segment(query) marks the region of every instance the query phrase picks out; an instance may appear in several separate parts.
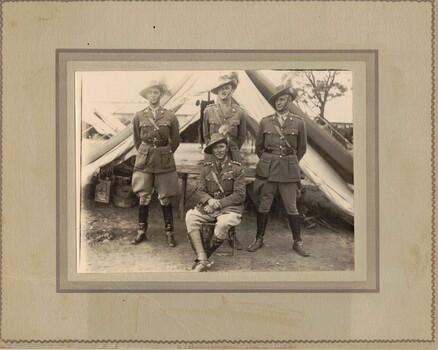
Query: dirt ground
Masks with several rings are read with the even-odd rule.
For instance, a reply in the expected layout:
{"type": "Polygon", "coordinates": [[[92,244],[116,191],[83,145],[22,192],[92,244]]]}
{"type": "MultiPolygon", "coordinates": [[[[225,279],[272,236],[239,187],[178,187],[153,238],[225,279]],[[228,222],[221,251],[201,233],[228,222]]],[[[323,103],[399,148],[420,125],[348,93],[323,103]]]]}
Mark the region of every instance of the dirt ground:
{"type": "MultiPolygon", "coordinates": [[[[178,244],[174,249],[167,246],[161,209],[157,197],[153,198],[150,210],[148,236],[148,240],[137,245],[131,245],[130,241],[136,233],[138,207],[120,208],[110,204],[96,203],[90,194],[85,194],[82,203],[80,253],[80,272],[162,272],[166,271],[179,272],[188,271],[195,257],[188,240],[185,222],[179,217],[176,197],[174,203],[175,238],[178,244]]],[[[237,228],[237,236],[244,249],[234,251],[226,241],[214,254],[210,259],[214,263],[209,271],[230,271],[342,271],[354,269],[354,238],[353,227],[336,218],[326,217],[325,220],[336,232],[318,224],[308,229],[308,222],[302,224],[302,234],[305,245],[310,252],[310,257],[301,257],[292,250],[292,236],[285,218],[277,208],[271,213],[265,236],[265,246],[254,253],[246,251],[246,247],[254,240],[256,229],[256,210],[249,204],[244,212],[242,222],[237,228]]],[[[195,205],[194,196],[190,196],[197,184],[197,179],[189,179],[188,185],[186,211],[195,205]]],[[[313,190],[313,196],[322,196],[317,190],[313,190]]]]}

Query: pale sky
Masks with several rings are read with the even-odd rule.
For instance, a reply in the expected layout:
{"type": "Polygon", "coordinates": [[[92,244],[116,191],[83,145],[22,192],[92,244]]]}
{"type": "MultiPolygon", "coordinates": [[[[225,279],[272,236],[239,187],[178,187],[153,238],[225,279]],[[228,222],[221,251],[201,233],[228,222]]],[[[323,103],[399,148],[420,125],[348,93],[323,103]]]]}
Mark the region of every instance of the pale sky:
{"type": "MultiPolygon", "coordinates": [[[[147,105],[147,101],[138,94],[147,84],[151,80],[165,80],[170,88],[184,77],[189,72],[185,71],[165,71],[161,72],[139,71],[98,71],[94,72],[76,72],[77,84],[82,84],[82,93],[84,105],[90,104],[97,106],[107,114],[109,103],[116,103],[129,104],[134,103],[147,105]]],[[[336,122],[352,122],[353,118],[352,113],[352,92],[350,89],[345,96],[338,98],[327,103],[326,108],[326,117],[329,121],[336,122]]],[[[263,73],[271,80],[274,85],[279,85],[282,81],[283,71],[264,70],[263,73]]],[[[344,72],[338,77],[338,81],[352,87],[352,72],[344,72]]],[[[306,110],[302,107],[305,112],[311,116],[315,116],[317,111],[306,110]]],[[[206,70],[206,78],[211,80],[212,72],[206,70]]]]}

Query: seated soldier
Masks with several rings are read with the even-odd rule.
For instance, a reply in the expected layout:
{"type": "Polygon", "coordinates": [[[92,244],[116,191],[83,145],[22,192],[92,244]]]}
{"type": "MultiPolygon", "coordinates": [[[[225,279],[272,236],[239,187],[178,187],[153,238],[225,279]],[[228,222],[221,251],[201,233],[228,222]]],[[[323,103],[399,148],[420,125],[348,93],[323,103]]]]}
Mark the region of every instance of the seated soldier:
{"type": "Polygon", "coordinates": [[[204,151],[206,154],[213,154],[213,161],[205,163],[201,172],[200,185],[197,191],[199,202],[197,206],[193,209],[188,211],[186,215],[186,224],[188,232],[188,237],[196,256],[195,264],[193,268],[193,272],[205,272],[209,266],[208,259],[213,253],[228,237],[228,230],[240,224],[243,210],[246,191],[245,190],[245,178],[243,169],[240,163],[231,160],[229,154],[229,149],[226,136],[218,133],[212,135],[211,139],[204,151]],[[202,224],[209,222],[216,222],[214,233],[209,242],[204,247],[204,242],[201,235],[201,230],[202,224]]]}

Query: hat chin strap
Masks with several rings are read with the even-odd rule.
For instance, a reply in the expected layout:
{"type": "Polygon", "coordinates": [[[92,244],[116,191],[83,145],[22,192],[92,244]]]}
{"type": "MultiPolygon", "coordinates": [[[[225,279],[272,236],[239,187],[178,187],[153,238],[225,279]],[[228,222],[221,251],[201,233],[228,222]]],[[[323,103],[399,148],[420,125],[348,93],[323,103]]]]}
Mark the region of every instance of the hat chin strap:
{"type": "Polygon", "coordinates": [[[161,98],[163,97],[163,93],[162,92],[160,96],[157,100],[156,103],[153,104],[150,100],[148,100],[149,102],[149,106],[153,108],[154,109],[159,108],[160,106],[161,98]]]}
{"type": "Polygon", "coordinates": [[[286,114],[284,113],[289,112],[289,103],[291,102],[287,102],[284,106],[282,110],[278,111],[280,110],[277,110],[276,103],[275,103],[274,107],[277,113],[282,114],[286,114]]]}
{"type": "Polygon", "coordinates": [[[280,111],[276,109],[276,113],[282,115],[288,114],[286,113],[289,111],[287,106],[284,106],[286,107],[281,110],[280,111]]]}

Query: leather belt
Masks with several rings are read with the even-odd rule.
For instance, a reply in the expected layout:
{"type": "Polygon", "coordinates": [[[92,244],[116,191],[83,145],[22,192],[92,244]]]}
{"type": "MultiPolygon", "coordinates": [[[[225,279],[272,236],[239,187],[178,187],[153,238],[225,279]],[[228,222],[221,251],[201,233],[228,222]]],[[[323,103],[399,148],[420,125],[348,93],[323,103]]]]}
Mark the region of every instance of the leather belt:
{"type": "Polygon", "coordinates": [[[154,147],[167,146],[169,144],[168,140],[167,140],[152,138],[148,139],[142,141],[144,142],[153,145],[154,147]]]}
{"type": "Polygon", "coordinates": [[[264,152],[269,153],[276,155],[281,155],[283,156],[296,154],[296,153],[295,149],[291,148],[280,148],[279,150],[269,149],[264,149],[264,152]]]}

